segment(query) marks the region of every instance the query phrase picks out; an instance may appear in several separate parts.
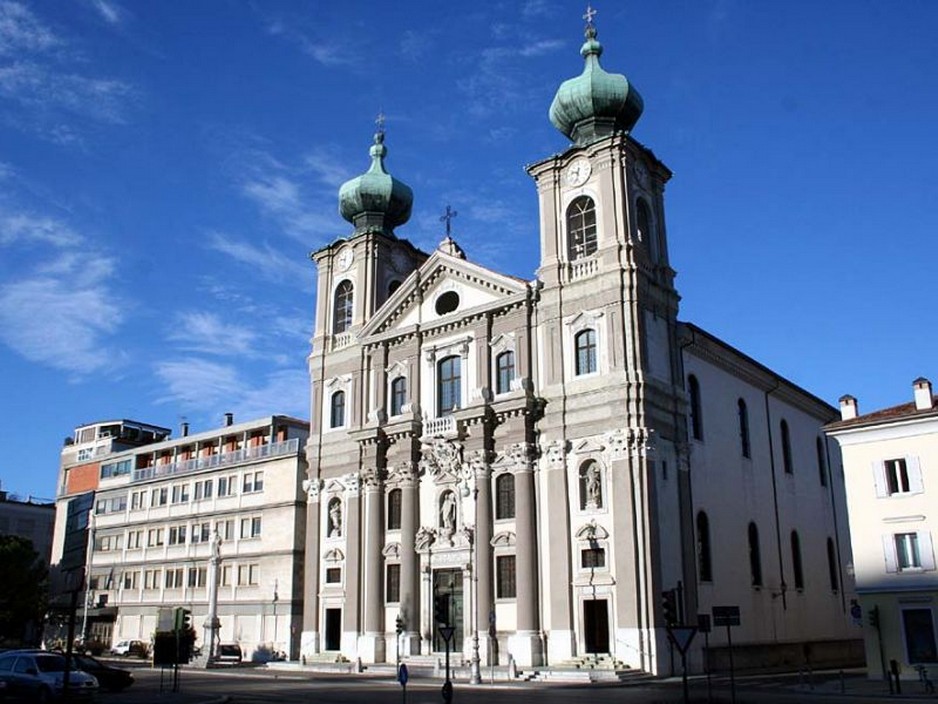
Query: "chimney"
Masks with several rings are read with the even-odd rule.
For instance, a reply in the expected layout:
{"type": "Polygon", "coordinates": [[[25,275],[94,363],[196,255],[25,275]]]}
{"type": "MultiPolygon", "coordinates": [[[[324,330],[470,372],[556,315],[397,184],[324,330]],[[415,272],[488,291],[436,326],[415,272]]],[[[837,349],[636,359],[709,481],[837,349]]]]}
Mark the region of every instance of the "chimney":
{"type": "Polygon", "coordinates": [[[181,423],[181,436],[186,438],[189,434],[189,423],[185,421],[181,423]]]}
{"type": "Polygon", "coordinates": [[[930,410],[934,407],[931,381],[923,377],[920,377],[913,382],[913,387],[915,406],[916,410],[930,410]]]}
{"type": "Polygon", "coordinates": [[[855,397],[848,395],[844,395],[839,400],[841,416],[841,420],[850,420],[856,418],[858,415],[858,407],[857,400],[855,397]]]}
{"type": "Polygon", "coordinates": [[[233,421],[234,417],[233,413],[229,412],[228,412],[224,414],[225,422],[225,427],[233,425],[233,421]]]}

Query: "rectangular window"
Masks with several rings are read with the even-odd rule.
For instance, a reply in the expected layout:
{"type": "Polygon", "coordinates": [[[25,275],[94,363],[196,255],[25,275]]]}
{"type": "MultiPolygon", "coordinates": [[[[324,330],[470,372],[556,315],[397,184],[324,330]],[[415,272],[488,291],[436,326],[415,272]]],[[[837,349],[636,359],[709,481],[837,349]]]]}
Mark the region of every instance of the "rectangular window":
{"type": "Polygon", "coordinates": [[[197,543],[208,542],[210,539],[211,526],[209,522],[204,522],[200,524],[196,523],[191,525],[190,541],[193,543],[197,543]]]}
{"type": "Polygon", "coordinates": [[[150,503],[152,507],[162,506],[166,505],[168,498],[168,490],[165,486],[161,488],[154,488],[151,493],[151,501],[150,503]]]}
{"type": "Polygon", "coordinates": [[[917,533],[901,533],[894,536],[896,552],[896,556],[897,566],[899,570],[920,569],[922,566],[917,533]]]}
{"type": "Polygon", "coordinates": [[[243,478],[243,488],[242,493],[251,493],[263,491],[263,471],[257,471],[259,472],[246,473],[243,478]]]}
{"type": "Polygon", "coordinates": [[[190,567],[188,570],[188,579],[187,583],[190,588],[204,588],[207,582],[207,568],[203,567],[194,568],[190,567]]]}
{"type": "Polygon", "coordinates": [[[128,571],[123,573],[122,578],[122,585],[124,590],[135,590],[139,589],[139,585],[140,571],[128,571]]]}
{"type": "Polygon", "coordinates": [[[907,464],[905,458],[886,460],[885,465],[887,488],[889,495],[901,493],[909,493],[910,489],[909,476],[907,464]]]}
{"type": "Polygon", "coordinates": [[[195,482],[194,493],[194,500],[198,501],[211,498],[213,494],[213,488],[214,484],[212,479],[206,480],[195,482]]]}
{"type": "Polygon", "coordinates": [[[143,544],[143,530],[132,530],[127,532],[127,549],[140,549],[143,544]]]}
{"type": "Polygon", "coordinates": [[[184,585],[183,581],[184,573],[183,568],[170,568],[165,570],[165,587],[168,589],[173,589],[182,588],[184,585]]]}
{"type": "Polygon", "coordinates": [[[218,487],[217,496],[220,497],[232,496],[236,494],[237,490],[237,475],[230,475],[218,478],[218,487]]]}
{"type": "Polygon", "coordinates": [[[160,584],[161,572],[160,568],[153,570],[146,570],[144,576],[144,589],[150,590],[159,589],[160,584]]]}
{"type": "Polygon", "coordinates": [[[606,563],[605,558],[605,550],[602,548],[589,548],[581,551],[581,566],[585,569],[591,569],[604,568],[606,563]]]}
{"type": "Polygon", "coordinates": [[[386,571],[386,603],[400,603],[400,564],[388,564],[386,571]]]}
{"type": "Polygon", "coordinates": [[[261,517],[242,518],[241,521],[240,537],[243,539],[258,538],[261,536],[261,517]]]}
{"type": "Polygon", "coordinates": [[[172,503],[175,504],[189,502],[189,486],[187,482],[186,484],[173,485],[172,490],[172,503]]]}
{"type": "Polygon", "coordinates": [[[135,491],[131,493],[131,510],[140,510],[145,508],[146,495],[146,491],[135,491]]]}
{"type": "Polygon", "coordinates": [[[149,547],[156,547],[164,545],[163,530],[161,527],[156,529],[149,529],[148,534],[148,539],[147,543],[149,547]]]}
{"type": "Polygon", "coordinates": [[[337,584],[341,583],[341,568],[336,567],[326,568],[326,578],[325,580],[327,584],[337,584]]]}
{"type": "Polygon", "coordinates": [[[170,526],[168,533],[168,541],[169,545],[178,545],[185,544],[186,540],[186,525],[181,525],[179,526],[170,526]]]}
{"type": "Polygon", "coordinates": [[[496,574],[497,598],[505,599],[516,597],[516,568],[514,555],[496,556],[496,574]]]}
{"type": "Polygon", "coordinates": [[[221,521],[217,521],[215,526],[222,540],[229,541],[234,538],[234,519],[228,519],[221,521]]]}
{"type": "Polygon", "coordinates": [[[221,569],[220,582],[220,586],[226,587],[231,585],[231,565],[223,565],[221,569]]]}
{"type": "Polygon", "coordinates": [[[250,564],[248,565],[238,565],[238,584],[241,586],[254,586],[258,584],[258,564],[250,564]]]}
{"type": "Polygon", "coordinates": [[[102,479],[107,478],[130,474],[131,470],[131,459],[127,459],[116,462],[101,464],[100,475],[102,479]]]}

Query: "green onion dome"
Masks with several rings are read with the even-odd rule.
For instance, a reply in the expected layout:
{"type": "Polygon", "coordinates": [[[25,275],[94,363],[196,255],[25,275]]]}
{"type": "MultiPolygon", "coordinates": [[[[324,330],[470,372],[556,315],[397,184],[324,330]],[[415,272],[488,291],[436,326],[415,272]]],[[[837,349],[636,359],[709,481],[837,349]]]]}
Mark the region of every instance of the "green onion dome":
{"type": "Polygon", "coordinates": [[[388,152],[384,144],[384,131],[379,129],[374,138],[374,143],[370,149],[371,165],[367,172],[344,183],[339,190],[339,211],[342,217],[354,225],[357,232],[379,230],[392,234],[394,228],[407,222],[410,217],[413,203],[413,194],[410,187],[390,175],[384,167],[384,158],[388,152]]]}
{"type": "Polygon", "coordinates": [[[587,144],[616,132],[630,132],[643,112],[643,101],[640,95],[624,75],[607,73],[600,65],[599,58],[602,53],[602,46],[596,38],[596,28],[590,23],[585,32],[586,40],[579,51],[585,60],[584,70],[580,75],[562,83],[555,96],[549,111],[549,117],[553,125],[578,145],[587,144]]]}

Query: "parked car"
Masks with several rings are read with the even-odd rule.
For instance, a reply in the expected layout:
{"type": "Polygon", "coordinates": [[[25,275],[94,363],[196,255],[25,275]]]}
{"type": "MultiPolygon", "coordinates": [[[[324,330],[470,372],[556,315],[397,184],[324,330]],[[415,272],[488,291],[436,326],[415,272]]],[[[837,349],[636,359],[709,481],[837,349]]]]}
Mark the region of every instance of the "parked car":
{"type": "Polygon", "coordinates": [[[139,640],[125,640],[117,643],[111,650],[111,654],[121,656],[135,656],[143,658],[147,657],[149,653],[149,648],[147,644],[139,640]]]}
{"type": "MultiPolygon", "coordinates": [[[[6,682],[7,700],[29,702],[33,704],[45,704],[62,698],[64,693],[64,678],[66,667],[66,659],[63,655],[36,650],[7,651],[0,655],[0,681],[6,682]]],[[[95,699],[99,686],[94,676],[79,670],[72,669],[69,674],[70,701],[87,702],[95,699]]]]}
{"type": "Polygon", "coordinates": [[[102,662],[91,656],[77,654],[72,656],[75,667],[86,673],[93,675],[97,680],[101,688],[110,691],[121,691],[132,685],[134,681],[133,674],[128,670],[116,667],[102,662]]]}
{"type": "Polygon", "coordinates": [[[240,647],[237,643],[220,643],[218,647],[218,652],[216,661],[220,663],[233,664],[240,664],[242,661],[242,651],[240,647]]]}

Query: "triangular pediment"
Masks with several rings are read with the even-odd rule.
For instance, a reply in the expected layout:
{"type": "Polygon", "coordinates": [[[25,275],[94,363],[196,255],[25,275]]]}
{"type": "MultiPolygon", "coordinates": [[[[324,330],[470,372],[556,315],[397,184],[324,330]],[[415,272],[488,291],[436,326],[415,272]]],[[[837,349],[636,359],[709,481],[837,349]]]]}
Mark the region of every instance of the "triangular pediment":
{"type": "Polygon", "coordinates": [[[500,273],[438,250],[420,268],[415,270],[395,292],[361,331],[358,338],[363,341],[369,336],[386,334],[395,330],[404,330],[419,325],[426,327],[438,321],[457,320],[472,312],[507,304],[511,298],[524,295],[527,290],[527,282],[500,273]],[[455,302],[456,306],[452,310],[445,304],[455,302]]]}

